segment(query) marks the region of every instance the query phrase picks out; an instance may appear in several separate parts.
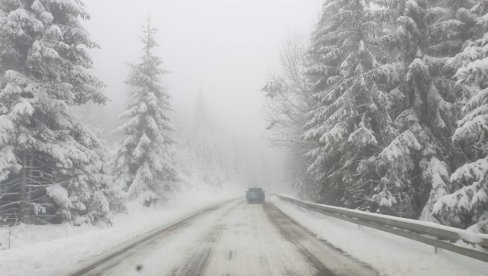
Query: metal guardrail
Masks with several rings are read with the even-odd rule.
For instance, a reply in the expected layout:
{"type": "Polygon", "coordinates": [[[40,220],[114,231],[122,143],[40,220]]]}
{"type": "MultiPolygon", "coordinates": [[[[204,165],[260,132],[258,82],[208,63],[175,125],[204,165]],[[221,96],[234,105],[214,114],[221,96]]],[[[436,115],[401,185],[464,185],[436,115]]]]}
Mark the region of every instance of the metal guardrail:
{"type": "Polygon", "coordinates": [[[462,241],[472,244],[488,248],[488,235],[484,234],[479,234],[456,228],[410,219],[401,218],[392,216],[382,215],[355,210],[325,205],[308,202],[281,195],[276,195],[281,199],[306,209],[327,215],[333,217],[393,234],[434,246],[436,254],[438,248],[440,248],[483,261],[488,263],[488,253],[467,247],[456,245],[455,242],[462,241]]]}

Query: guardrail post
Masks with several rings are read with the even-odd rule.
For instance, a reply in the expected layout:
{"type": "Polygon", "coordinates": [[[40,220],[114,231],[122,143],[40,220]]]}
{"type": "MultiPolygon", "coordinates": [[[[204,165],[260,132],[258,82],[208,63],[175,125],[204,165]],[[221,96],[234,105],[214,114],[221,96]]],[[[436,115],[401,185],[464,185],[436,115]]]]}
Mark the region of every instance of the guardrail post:
{"type": "Polygon", "coordinates": [[[10,251],[11,247],[11,227],[9,224],[8,229],[8,248],[10,251]]]}
{"type": "Polygon", "coordinates": [[[69,228],[68,230],[69,225],[67,222],[65,225],[65,237],[68,237],[68,232],[69,228]]]}
{"type": "Polygon", "coordinates": [[[435,248],[435,254],[439,253],[438,252],[438,249],[435,245],[434,250],[435,248]]]}

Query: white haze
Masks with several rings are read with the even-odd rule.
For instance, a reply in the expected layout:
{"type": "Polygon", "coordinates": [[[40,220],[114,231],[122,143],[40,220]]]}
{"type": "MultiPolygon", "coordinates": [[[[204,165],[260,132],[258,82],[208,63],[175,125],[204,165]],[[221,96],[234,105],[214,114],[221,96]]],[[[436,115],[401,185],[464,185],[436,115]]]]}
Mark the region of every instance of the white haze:
{"type": "Polygon", "coordinates": [[[245,147],[253,151],[252,155],[261,157],[260,163],[266,165],[265,172],[273,174],[274,182],[279,183],[282,175],[282,154],[279,150],[271,148],[262,137],[265,130],[265,123],[263,117],[263,97],[260,91],[268,77],[279,70],[279,51],[286,37],[293,32],[307,35],[317,20],[321,1],[315,0],[158,0],[85,0],[86,6],[92,18],[85,24],[94,41],[102,48],[93,51],[95,73],[106,85],[104,92],[111,100],[103,110],[105,127],[114,125],[125,103],[126,88],[123,82],[127,77],[128,71],[126,63],[136,61],[141,53],[140,35],[142,26],[149,15],[153,25],[159,30],[156,38],[159,44],[157,53],[164,61],[163,67],[171,72],[163,80],[172,98],[175,119],[184,120],[192,116],[197,95],[200,91],[204,96],[207,108],[213,118],[249,143],[245,147]]]}

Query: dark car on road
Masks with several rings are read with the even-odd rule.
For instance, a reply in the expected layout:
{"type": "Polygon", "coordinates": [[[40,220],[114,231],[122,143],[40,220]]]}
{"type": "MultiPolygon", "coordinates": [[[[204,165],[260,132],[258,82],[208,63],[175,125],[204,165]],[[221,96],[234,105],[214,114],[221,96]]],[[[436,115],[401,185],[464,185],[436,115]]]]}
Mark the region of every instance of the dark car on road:
{"type": "Polygon", "coordinates": [[[261,204],[265,202],[265,194],[263,189],[261,188],[249,188],[246,194],[246,198],[248,203],[256,203],[261,204]]]}

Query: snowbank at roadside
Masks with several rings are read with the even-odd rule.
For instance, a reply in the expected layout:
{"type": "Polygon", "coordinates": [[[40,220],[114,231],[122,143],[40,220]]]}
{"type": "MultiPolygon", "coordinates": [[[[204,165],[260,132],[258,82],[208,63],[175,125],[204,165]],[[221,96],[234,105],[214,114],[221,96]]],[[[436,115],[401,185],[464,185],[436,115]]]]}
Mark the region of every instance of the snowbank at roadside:
{"type": "Polygon", "coordinates": [[[115,216],[113,220],[113,227],[91,226],[87,225],[80,227],[65,225],[49,225],[43,226],[23,225],[13,229],[12,250],[0,250],[0,270],[2,276],[15,275],[63,275],[70,272],[82,261],[100,254],[105,251],[136,236],[194,212],[207,206],[233,198],[241,194],[238,189],[220,189],[207,186],[200,187],[188,188],[166,204],[153,208],[144,208],[132,206],[128,206],[128,214],[120,214],[115,216]]]}
{"type": "Polygon", "coordinates": [[[369,264],[383,275],[402,275],[431,276],[440,275],[444,276],[471,275],[485,275],[488,270],[488,263],[476,260],[454,253],[442,250],[436,255],[433,247],[425,244],[366,227],[359,227],[355,224],[306,210],[273,197],[272,202],[285,213],[318,236],[357,259],[369,264]]]}

